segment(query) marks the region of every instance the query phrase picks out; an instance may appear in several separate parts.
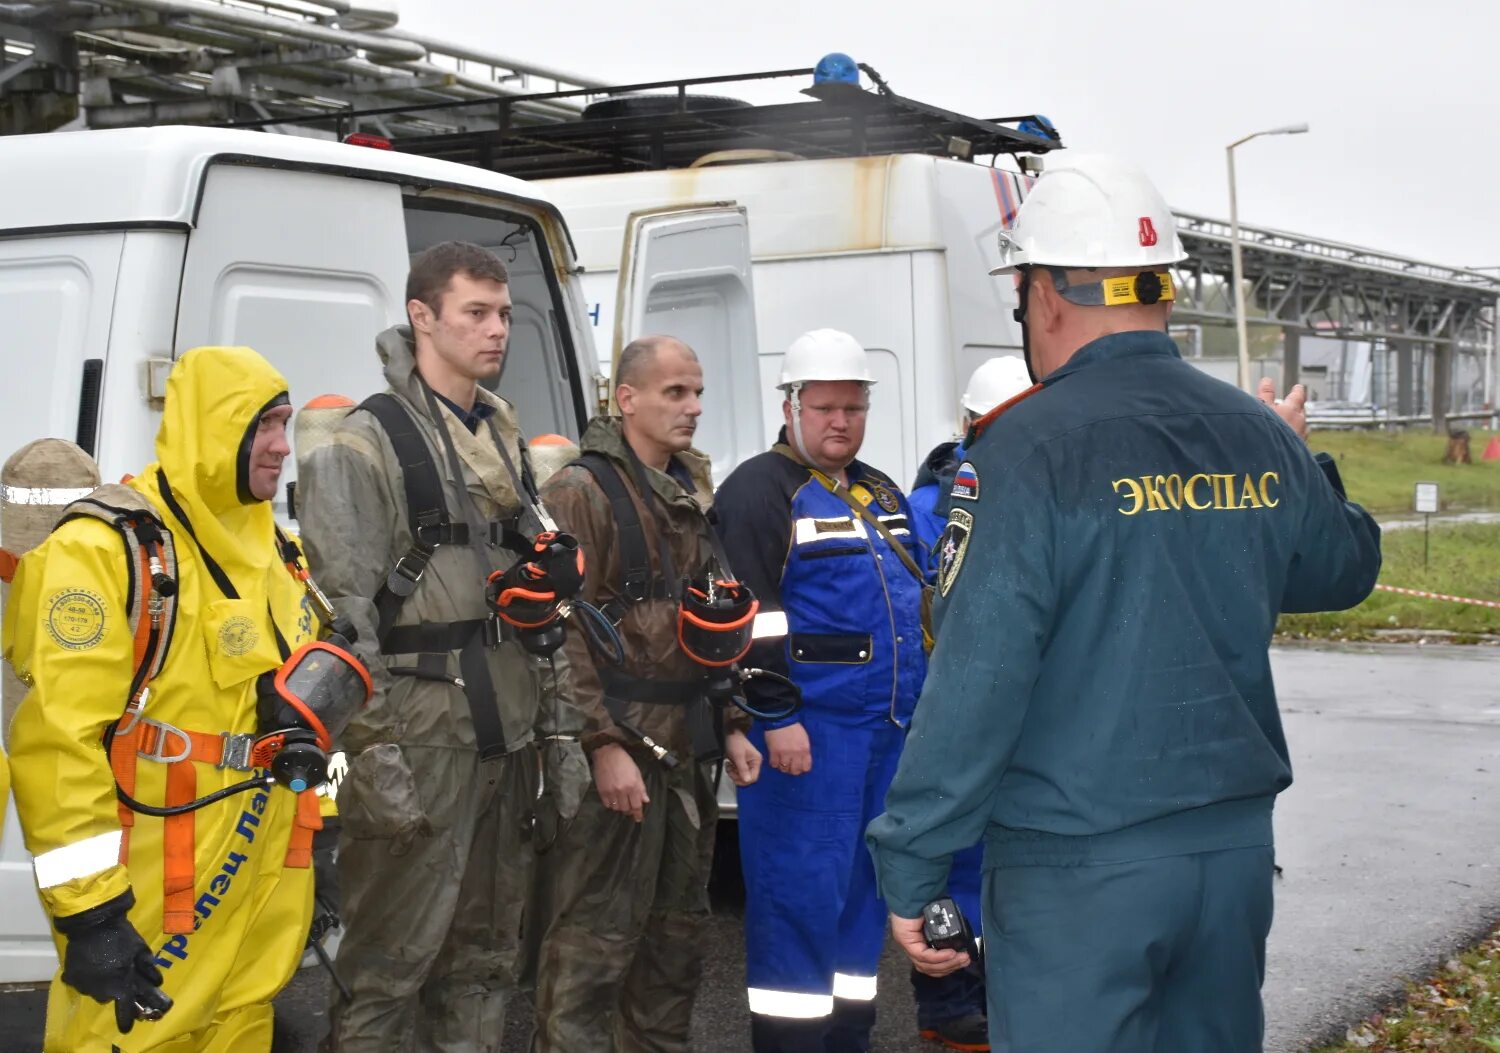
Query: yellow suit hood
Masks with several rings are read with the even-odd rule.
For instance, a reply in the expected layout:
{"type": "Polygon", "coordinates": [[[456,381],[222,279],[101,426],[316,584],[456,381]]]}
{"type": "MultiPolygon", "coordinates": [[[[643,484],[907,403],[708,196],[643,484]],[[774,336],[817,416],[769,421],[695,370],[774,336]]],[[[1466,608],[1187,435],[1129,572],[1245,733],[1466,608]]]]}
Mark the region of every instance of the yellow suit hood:
{"type": "Polygon", "coordinates": [[[259,590],[259,582],[275,560],[274,517],[271,502],[256,499],[247,489],[248,457],[259,419],[268,409],[287,400],[288,386],[283,376],[262,356],[248,347],[203,347],[190,350],[177,361],[168,381],[163,420],[156,439],[157,462],[147,467],[133,484],[160,506],[172,510],[159,482],[164,475],[173,499],[185,514],[201,547],[220,565],[244,595],[259,590]]]}

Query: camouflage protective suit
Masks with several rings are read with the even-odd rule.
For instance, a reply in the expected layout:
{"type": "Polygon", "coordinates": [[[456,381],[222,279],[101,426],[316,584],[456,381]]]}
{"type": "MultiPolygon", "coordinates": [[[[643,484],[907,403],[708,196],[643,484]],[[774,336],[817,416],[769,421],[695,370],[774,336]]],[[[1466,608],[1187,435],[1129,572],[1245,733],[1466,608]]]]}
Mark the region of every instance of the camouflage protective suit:
{"type": "Polygon", "coordinates": [[[529,657],[512,638],[482,651],[504,739],[501,756],[482,757],[465,686],[477,680],[443,630],[452,624],[487,619],[484,591],[487,575],[514,562],[515,555],[491,544],[481,529],[492,523],[519,525],[529,536],[538,529],[530,513],[518,521],[522,503],[495,442],[503,442],[517,471],[525,450],[512,406],[481,388],[477,399],[494,409],[473,434],[453,412],[429,396],[417,371],[410,329],[399,325],[376,341],[391,392],[411,415],[441,477],[448,514],[454,522],[469,522],[470,542],[439,545],[412,595],[402,605],[385,647],[378,646],[375,595],[411,542],[402,470],[387,434],[371,412],[355,410],[301,463],[298,502],[308,558],[337,607],[354,621],[375,682],[375,698],[344,734],[350,769],[339,791],[343,822],[338,855],[345,930],[337,967],[355,996],[350,1004],[333,995],[329,1047],[337,1051],[499,1050],[507,998],[521,970],[520,927],[536,861],[530,834],[534,814],[570,785],[574,802],[588,776],[581,750],[555,737],[578,723],[559,688],[567,683],[562,655],[555,664],[529,657]],[[539,801],[539,739],[546,742],[548,801],[539,801]],[[456,482],[441,427],[463,469],[456,482]],[[395,642],[402,634],[428,633],[429,642],[395,642]]]}
{"type": "MultiPolygon", "coordinates": [[[[689,1051],[692,1006],[701,973],[704,927],[709,915],[707,888],[717,816],[712,766],[695,762],[683,706],[632,702],[621,715],[625,722],[671,750],[681,763],[670,771],[608,714],[601,679],[582,634],[571,630],[567,642],[575,699],[586,720],[581,742],[589,753],[606,744],[624,745],[640,768],[648,797],[643,823],[606,808],[594,788],[586,793],[577,815],[543,863],[550,878],[551,919],[543,938],[536,993],[538,1028],[534,1049],[546,1053],[566,1051],[689,1051]]],[[[628,448],[617,418],[595,418],[582,439],[581,450],[602,453],[620,470],[644,531],[654,580],[661,579],[660,540],[663,532],[677,572],[696,575],[709,566],[712,558],[706,515],[713,501],[709,459],[694,450],[677,455],[672,475],[642,466],[652,491],[644,498],[635,485],[628,448]]],[[[603,608],[620,599],[622,572],[618,528],[609,500],[586,468],[575,465],[560,470],[544,487],[543,498],[562,529],[576,535],[587,558],[583,599],[603,608]]],[[[626,605],[618,629],[624,646],[626,675],[658,682],[701,680],[704,670],[682,652],[677,641],[677,582],[663,590],[670,596],[626,605]]],[[[727,717],[733,727],[749,723],[727,717]]]]}

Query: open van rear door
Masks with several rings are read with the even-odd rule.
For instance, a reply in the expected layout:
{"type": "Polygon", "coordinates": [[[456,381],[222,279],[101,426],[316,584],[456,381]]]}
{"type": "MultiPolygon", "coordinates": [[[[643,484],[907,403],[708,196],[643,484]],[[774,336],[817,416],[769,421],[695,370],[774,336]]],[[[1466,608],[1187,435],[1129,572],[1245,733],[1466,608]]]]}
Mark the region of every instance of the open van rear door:
{"type": "Polygon", "coordinates": [[[757,340],[748,223],[745,207],[731,203],[719,202],[636,211],[626,220],[619,277],[612,359],[616,368],[622,348],[631,340],[650,333],[674,336],[694,349],[702,363],[705,387],[704,408],[694,445],[711,456],[717,484],[741,461],[766,448],[770,438],[762,433],[757,340]]]}
{"type": "MultiPolygon", "coordinates": [[[[399,185],[325,173],[222,163],[208,168],[195,229],[188,242],[177,325],[175,355],[199,345],[248,345],[263,354],[287,378],[294,408],[317,396],[334,392],[358,401],[385,387],[373,340],[385,327],[405,320],[404,289],[409,260],[399,185]]],[[[295,479],[295,462],[288,458],[282,477],[283,487],[295,479]]],[[[285,514],[284,491],[276,500],[277,512],[285,514]]]]}

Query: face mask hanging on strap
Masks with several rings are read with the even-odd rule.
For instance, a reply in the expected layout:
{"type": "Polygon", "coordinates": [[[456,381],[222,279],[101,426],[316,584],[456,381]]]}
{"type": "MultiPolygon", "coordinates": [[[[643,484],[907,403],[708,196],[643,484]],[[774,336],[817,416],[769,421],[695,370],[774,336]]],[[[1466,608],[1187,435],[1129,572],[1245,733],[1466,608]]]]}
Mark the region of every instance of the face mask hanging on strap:
{"type": "Polygon", "coordinates": [[[720,708],[730,703],[756,719],[782,721],[797,712],[801,706],[800,690],[788,677],[760,668],[738,668],[737,663],[748,653],[753,639],[753,622],[760,604],[748,586],[734,579],[726,555],[715,532],[710,527],[708,534],[719,576],[711,574],[701,581],[684,580],[679,602],[678,639],[681,650],[708,671],[704,694],[720,708]],[[774,680],[792,689],[793,703],[771,712],[750,704],[742,685],[754,679],[774,680]]]}
{"type": "Polygon", "coordinates": [[[582,615],[580,622],[592,645],[623,660],[623,645],[611,622],[596,608],[577,597],[585,577],[585,556],[575,537],[558,529],[542,502],[528,473],[519,472],[498,432],[494,435],[496,446],[521,500],[543,529],[530,543],[529,550],[507,569],[491,573],[485,585],[486,604],[494,615],[517,631],[518,642],[531,654],[550,658],[564,642],[566,620],[576,612],[582,615]]]}
{"type": "MultiPolygon", "coordinates": [[[[678,681],[640,678],[622,669],[623,653],[605,654],[595,647],[594,660],[605,690],[604,705],[614,723],[649,750],[662,766],[675,769],[681,761],[631,721],[631,704],[684,706],[695,758],[709,762],[722,752],[722,708],[731,703],[755,715],[761,715],[743,696],[742,685],[746,679],[773,674],[736,667],[751,643],[751,627],[758,603],[749,588],[735,579],[710,523],[703,522],[706,539],[716,555],[708,572],[695,578],[679,578],[669,545],[653,510],[656,498],[644,465],[627,449],[624,469],[603,454],[584,452],[576,463],[587,470],[608,499],[617,529],[623,567],[619,598],[605,604],[604,614],[617,624],[635,604],[675,600],[678,648],[702,670],[702,676],[678,681]],[[658,565],[653,572],[646,539],[649,535],[658,539],[658,565]],[[652,526],[649,533],[643,526],[640,505],[644,505],[652,526]],[[623,475],[628,474],[641,503],[632,497],[623,475]]],[[[795,711],[795,706],[767,717],[778,717],[795,711]]]]}

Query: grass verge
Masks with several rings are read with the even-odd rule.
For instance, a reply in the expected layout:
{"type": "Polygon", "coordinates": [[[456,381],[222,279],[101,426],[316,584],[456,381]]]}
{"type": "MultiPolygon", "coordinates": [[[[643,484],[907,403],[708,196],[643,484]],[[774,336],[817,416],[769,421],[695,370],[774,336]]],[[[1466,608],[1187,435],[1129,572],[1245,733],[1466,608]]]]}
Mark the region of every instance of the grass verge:
{"type": "Polygon", "coordinates": [[[1336,459],[1349,496],[1376,515],[1389,516],[1412,512],[1414,483],[1421,481],[1439,483],[1443,511],[1500,509],[1500,462],[1479,460],[1493,432],[1470,429],[1473,465],[1446,465],[1441,462],[1447,446],[1446,435],[1436,435],[1424,428],[1396,432],[1372,430],[1316,431],[1307,437],[1310,449],[1327,452],[1336,459]]]}
{"type": "Polygon", "coordinates": [[[1423,982],[1408,984],[1405,1002],[1349,1028],[1344,1042],[1320,1048],[1317,1053],[1492,1053],[1500,1052],[1500,929],[1496,929],[1479,945],[1449,961],[1437,975],[1423,982]]]}
{"type": "MultiPolygon", "coordinates": [[[[1432,526],[1430,559],[1424,567],[1422,528],[1387,531],[1382,540],[1384,560],[1379,580],[1382,584],[1500,602],[1500,522],[1432,526]]],[[[1277,632],[1286,636],[1349,639],[1373,639],[1380,630],[1443,630],[1469,637],[1500,634],[1500,609],[1418,598],[1379,591],[1351,611],[1282,616],[1277,632]]]]}

